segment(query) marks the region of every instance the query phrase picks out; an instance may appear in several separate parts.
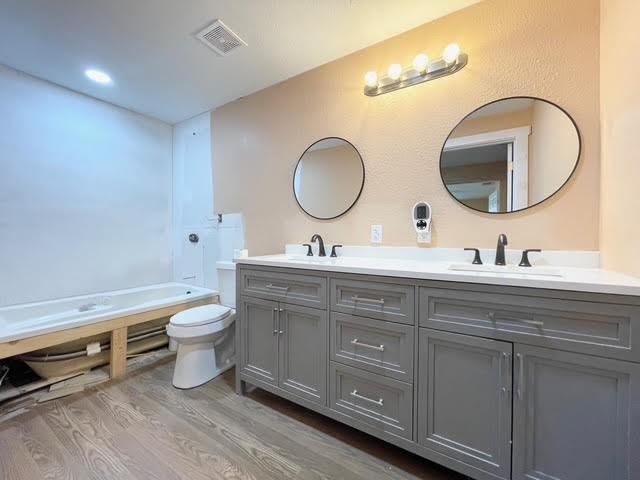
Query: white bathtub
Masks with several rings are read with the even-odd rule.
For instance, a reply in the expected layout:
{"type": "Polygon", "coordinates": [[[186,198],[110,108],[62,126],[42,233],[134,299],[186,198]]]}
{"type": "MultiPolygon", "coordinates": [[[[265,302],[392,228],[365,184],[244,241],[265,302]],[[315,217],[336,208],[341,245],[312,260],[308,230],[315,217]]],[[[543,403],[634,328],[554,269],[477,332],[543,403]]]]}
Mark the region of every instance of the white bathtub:
{"type": "Polygon", "coordinates": [[[34,303],[16,305],[0,308],[0,343],[16,340],[104,321],[120,317],[192,301],[215,297],[219,292],[203,288],[177,283],[166,283],[148,286],[34,303]]]}

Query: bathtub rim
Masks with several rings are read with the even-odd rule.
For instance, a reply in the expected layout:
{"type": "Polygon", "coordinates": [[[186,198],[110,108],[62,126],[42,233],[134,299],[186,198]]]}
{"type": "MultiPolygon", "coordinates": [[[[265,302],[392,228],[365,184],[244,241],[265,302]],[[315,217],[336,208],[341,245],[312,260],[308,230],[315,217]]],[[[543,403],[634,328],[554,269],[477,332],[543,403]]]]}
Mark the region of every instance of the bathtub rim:
{"type": "MultiPolygon", "coordinates": [[[[193,294],[185,294],[142,303],[133,307],[118,309],[111,309],[105,312],[90,315],[69,323],[39,327],[25,330],[19,330],[6,334],[0,330],[0,359],[13,355],[4,355],[4,345],[53,334],[122,318],[175,306],[195,303],[205,300],[210,300],[202,304],[211,303],[219,296],[219,292],[202,287],[190,285],[178,282],[168,282],[131,288],[104,292],[98,292],[82,295],[35,302],[18,304],[0,307],[0,318],[4,312],[25,308],[36,307],[51,304],[58,304],[71,301],[79,301],[100,296],[114,296],[151,290],[166,287],[182,287],[193,290],[193,294]]],[[[124,326],[129,326],[140,322],[135,321],[124,326]]]]}

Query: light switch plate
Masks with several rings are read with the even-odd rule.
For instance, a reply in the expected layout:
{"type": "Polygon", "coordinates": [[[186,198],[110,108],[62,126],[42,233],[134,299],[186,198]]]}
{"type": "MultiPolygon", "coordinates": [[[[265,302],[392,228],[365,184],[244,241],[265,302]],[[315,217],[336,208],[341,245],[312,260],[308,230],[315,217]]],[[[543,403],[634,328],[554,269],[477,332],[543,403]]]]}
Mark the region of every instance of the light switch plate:
{"type": "Polygon", "coordinates": [[[382,243],[383,235],[383,229],[382,225],[371,225],[371,232],[370,239],[371,243],[378,244],[382,243]]]}

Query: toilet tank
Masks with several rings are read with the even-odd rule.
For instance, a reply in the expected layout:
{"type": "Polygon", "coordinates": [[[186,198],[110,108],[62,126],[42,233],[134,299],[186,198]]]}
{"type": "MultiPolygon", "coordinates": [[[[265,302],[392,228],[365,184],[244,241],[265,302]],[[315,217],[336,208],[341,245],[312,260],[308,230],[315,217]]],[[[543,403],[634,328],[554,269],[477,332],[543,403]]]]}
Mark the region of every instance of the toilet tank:
{"type": "Polygon", "coordinates": [[[221,304],[235,309],[236,305],[236,269],[235,271],[236,264],[231,261],[217,261],[216,265],[218,277],[218,287],[220,294],[220,302],[221,304]]]}

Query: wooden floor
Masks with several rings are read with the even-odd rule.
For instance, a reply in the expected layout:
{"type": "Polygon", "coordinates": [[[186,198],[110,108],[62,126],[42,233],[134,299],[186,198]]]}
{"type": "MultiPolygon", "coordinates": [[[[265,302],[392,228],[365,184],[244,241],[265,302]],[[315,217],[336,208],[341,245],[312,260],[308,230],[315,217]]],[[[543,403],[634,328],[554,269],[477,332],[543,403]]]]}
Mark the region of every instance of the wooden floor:
{"type": "Polygon", "coordinates": [[[109,382],[79,394],[39,405],[33,410],[0,425],[0,480],[73,479],[156,479],[160,480],[183,479],[195,480],[216,479],[363,479],[399,479],[460,480],[466,478],[346,426],[260,390],[256,390],[245,397],[237,397],[233,390],[233,370],[202,387],[182,392],[170,386],[174,358],[168,357],[133,373],[124,380],[109,382]]]}

